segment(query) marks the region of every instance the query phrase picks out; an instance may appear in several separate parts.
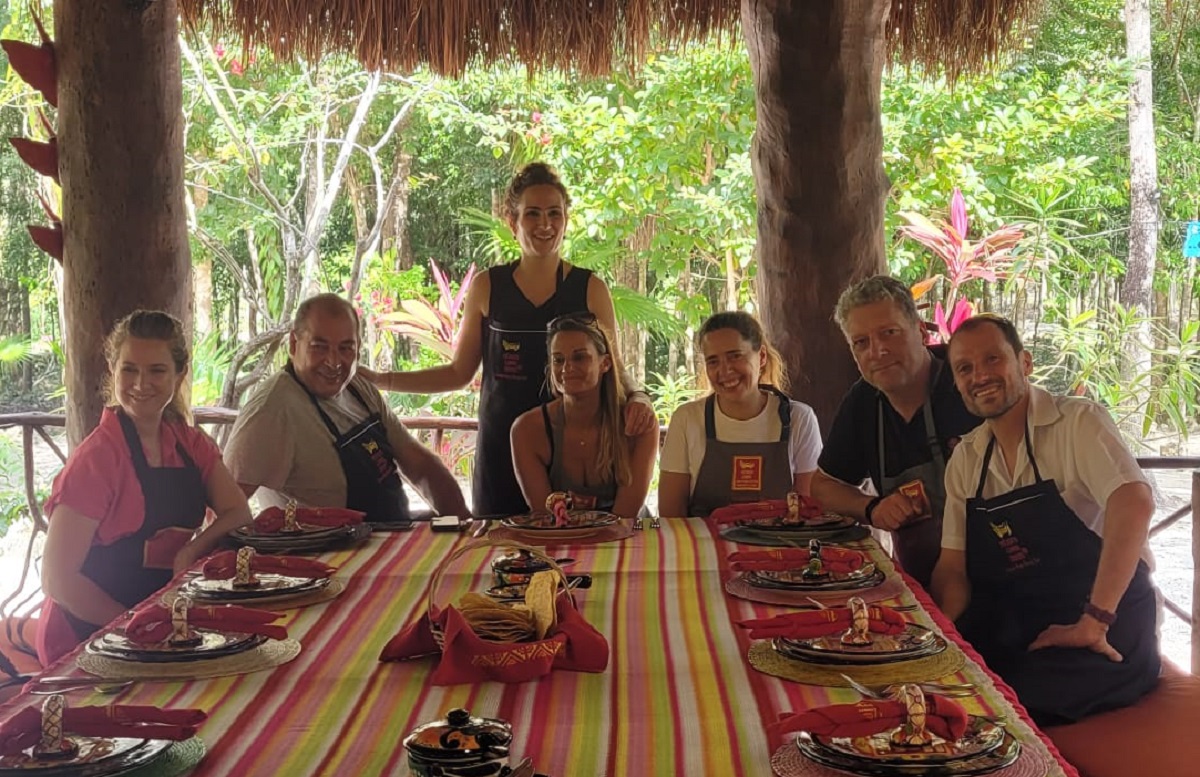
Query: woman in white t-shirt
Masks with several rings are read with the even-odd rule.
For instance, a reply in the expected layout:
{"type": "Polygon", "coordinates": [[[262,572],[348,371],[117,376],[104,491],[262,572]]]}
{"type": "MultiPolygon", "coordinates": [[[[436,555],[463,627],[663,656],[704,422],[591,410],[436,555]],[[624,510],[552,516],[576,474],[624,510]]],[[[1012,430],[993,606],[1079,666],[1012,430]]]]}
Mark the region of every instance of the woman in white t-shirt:
{"type": "Polygon", "coordinates": [[[731,503],[784,498],[790,490],[807,496],[822,446],[817,420],[810,406],[786,398],[787,379],[784,365],[755,318],[738,310],[715,314],[702,325],[699,337],[712,394],[680,406],[672,417],[660,458],[659,513],[663,516],[706,516],[714,509],[731,503]]]}

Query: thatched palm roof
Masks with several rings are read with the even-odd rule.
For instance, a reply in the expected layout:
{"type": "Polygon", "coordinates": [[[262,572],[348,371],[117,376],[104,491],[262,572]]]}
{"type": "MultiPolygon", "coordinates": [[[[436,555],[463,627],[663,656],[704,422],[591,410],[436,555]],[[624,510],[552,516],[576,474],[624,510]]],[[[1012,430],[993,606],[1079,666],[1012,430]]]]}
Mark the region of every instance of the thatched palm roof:
{"type": "MultiPolygon", "coordinates": [[[[596,75],[613,69],[614,59],[635,65],[647,50],[734,31],[741,20],[739,0],[382,0],[179,0],[187,24],[209,23],[221,34],[236,38],[253,47],[264,46],[285,59],[301,56],[314,60],[334,50],[351,54],[368,67],[405,72],[423,63],[444,74],[459,74],[470,64],[515,60],[536,68],[564,67],[596,75]]],[[[902,61],[945,66],[951,74],[982,65],[1010,43],[1041,0],[892,0],[887,39],[902,61]]],[[[793,0],[801,4],[827,0],[793,0]]]]}

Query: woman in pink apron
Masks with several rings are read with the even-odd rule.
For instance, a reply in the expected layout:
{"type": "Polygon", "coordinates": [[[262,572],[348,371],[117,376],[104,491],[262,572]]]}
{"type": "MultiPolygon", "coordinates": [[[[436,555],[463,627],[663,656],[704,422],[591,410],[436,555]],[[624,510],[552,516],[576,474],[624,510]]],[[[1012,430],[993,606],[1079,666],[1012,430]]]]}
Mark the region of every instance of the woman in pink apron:
{"type": "Polygon", "coordinates": [[[119,322],[105,344],[110,373],[107,389],[109,402],[96,429],[77,447],[56,479],[45,509],[50,521],[43,561],[42,587],[47,597],[39,621],[37,644],[39,659],[48,666],[85,638],[167,584],[178,573],[209,552],[227,532],[252,520],[247,500],[224,465],[218,447],[205,433],[193,427],[183,384],[190,360],[181,322],[164,312],[136,311],[119,322]],[[217,518],[195,538],[210,507],[217,518]]]}

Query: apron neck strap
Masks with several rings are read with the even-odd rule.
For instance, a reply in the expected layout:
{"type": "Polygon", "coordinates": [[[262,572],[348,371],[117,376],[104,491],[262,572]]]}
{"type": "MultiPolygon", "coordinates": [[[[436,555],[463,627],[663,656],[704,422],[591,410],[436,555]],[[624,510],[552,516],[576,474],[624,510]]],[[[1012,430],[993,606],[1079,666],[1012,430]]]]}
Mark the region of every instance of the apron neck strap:
{"type": "MultiPolygon", "coordinates": [[[[136,472],[141,473],[148,471],[150,467],[133,421],[122,410],[118,409],[115,411],[121,426],[123,434],[127,443],[136,472]]],[[[181,442],[177,440],[175,449],[186,467],[195,467],[194,461],[183,447],[181,442]]]]}
{"type": "MultiPolygon", "coordinates": [[[[935,356],[931,356],[931,366],[927,396],[922,408],[927,446],[939,480],[943,479],[946,467],[945,460],[934,418],[932,402],[933,393],[942,368],[943,362],[935,356]]],[[[884,408],[884,396],[882,392],[877,392],[877,441],[880,479],[886,477],[885,459],[884,408]]]]}
{"type": "MultiPolygon", "coordinates": [[[[975,497],[982,498],[983,490],[986,480],[990,463],[996,444],[996,438],[993,434],[987,447],[983,460],[975,497]]],[[[1035,479],[1038,484],[1043,481],[1034,454],[1027,419],[1024,430],[1024,438],[1028,457],[1035,474],[1035,479]]]]}
{"type": "MultiPolygon", "coordinates": [[[[767,384],[759,384],[759,390],[777,397],[779,402],[778,412],[781,426],[779,441],[785,442],[790,440],[791,430],[791,415],[790,398],[774,386],[767,384]]],[[[716,440],[715,413],[717,398],[715,393],[709,395],[705,404],[705,439],[716,440]]]]}

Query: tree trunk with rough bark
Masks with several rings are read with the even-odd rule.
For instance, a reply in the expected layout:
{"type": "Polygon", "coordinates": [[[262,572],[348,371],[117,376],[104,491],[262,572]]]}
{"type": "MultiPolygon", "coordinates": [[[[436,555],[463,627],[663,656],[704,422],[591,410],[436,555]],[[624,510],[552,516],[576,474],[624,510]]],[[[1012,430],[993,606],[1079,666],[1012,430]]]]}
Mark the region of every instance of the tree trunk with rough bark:
{"type": "MultiPolygon", "coordinates": [[[[1129,249],[1125,275],[1120,285],[1119,298],[1122,305],[1147,319],[1153,314],[1153,288],[1159,227],[1158,220],[1159,193],[1153,109],[1153,86],[1151,56],[1151,12],[1149,0],[1125,0],[1126,54],[1135,67],[1128,110],[1130,149],[1130,226],[1129,249]]],[[[1124,371],[1127,385],[1133,385],[1136,377],[1151,369],[1151,326],[1147,320],[1129,333],[1124,344],[1124,371]]],[[[1127,413],[1129,431],[1141,433],[1140,419],[1135,413],[1127,413]]],[[[1138,404],[1135,398],[1130,398],[1131,407],[1138,404]]]]}
{"type": "Polygon", "coordinates": [[[65,241],[64,274],[65,325],[67,330],[66,375],[68,437],[75,445],[95,427],[103,405],[102,388],[107,369],[102,354],[102,340],[119,318],[137,308],[163,308],[191,326],[191,266],[184,205],[183,122],[177,2],[158,0],[139,10],[125,0],[55,1],[54,11],[59,93],[58,125],[65,241]]]}
{"type": "Polygon", "coordinates": [[[753,156],[758,202],[758,298],[764,325],[788,366],[794,396],[812,406],[826,431],[845,392],[858,375],[844,338],[831,317],[838,295],[853,282],[886,269],[883,226],[884,204],[888,186],[882,163],[881,85],[886,56],[884,30],[889,0],[834,0],[818,3],[794,3],[789,0],[742,0],[742,23],[756,85],[757,117],[753,156]]]}

